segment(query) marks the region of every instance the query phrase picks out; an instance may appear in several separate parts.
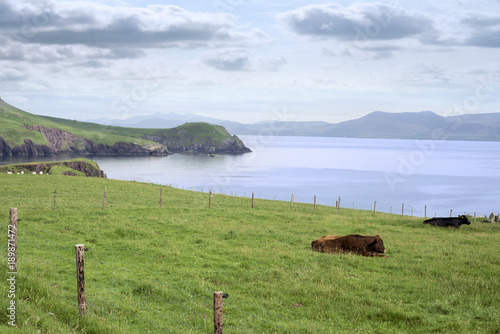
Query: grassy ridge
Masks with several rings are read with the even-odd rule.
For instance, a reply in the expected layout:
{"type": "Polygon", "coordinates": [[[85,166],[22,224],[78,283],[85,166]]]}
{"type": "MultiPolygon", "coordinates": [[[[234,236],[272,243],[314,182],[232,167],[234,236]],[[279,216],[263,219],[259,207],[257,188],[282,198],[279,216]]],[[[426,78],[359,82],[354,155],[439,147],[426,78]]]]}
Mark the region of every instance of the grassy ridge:
{"type": "MultiPolygon", "coordinates": [[[[143,129],[101,125],[92,123],[78,121],[45,116],[40,116],[28,113],[0,100],[0,134],[10,146],[22,145],[24,139],[30,139],[35,144],[48,146],[49,144],[45,138],[40,132],[27,129],[26,126],[31,126],[36,125],[65,131],[92,141],[94,145],[101,144],[108,145],[112,145],[118,142],[133,143],[148,148],[158,147],[158,143],[144,139],[147,135],[154,136],[164,136],[168,139],[172,137],[179,138],[186,145],[193,143],[198,144],[208,139],[215,144],[222,145],[225,139],[235,140],[222,126],[218,126],[205,123],[189,123],[173,129],[143,129]]],[[[242,143],[237,138],[237,143],[242,143]]]]}
{"type": "Polygon", "coordinates": [[[0,166],[0,173],[4,173],[11,172],[15,174],[23,172],[30,174],[34,172],[45,174],[58,175],[63,175],[86,176],[85,175],[98,177],[103,176],[99,166],[93,161],[83,158],[79,158],[62,161],[56,161],[38,162],[4,165],[0,166]]]}
{"type": "MultiPolygon", "coordinates": [[[[320,207],[314,212],[311,205],[296,203],[292,211],[286,202],[257,200],[252,210],[249,199],[214,194],[212,209],[208,209],[208,195],[171,188],[164,188],[163,208],[158,208],[160,186],[104,179],[66,177],[57,175],[34,179],[31,175],[0,175],[0,222],[8,222],[8,207],[18,207],[20,219],[19,227],[18,322],[21,332],[68,333],[97,333],[140,332],[140,319],[154,331],[158,328],[173,328],[173,332],[195,332],[187,326],[169,318],[177,312],[182,313],[178,319],[210,331],[210,318],[198,315],[210,313],[212,291],[228,292],[230,298],[225,300],[225,321],[229,333],[242,329],[248,333],[278,332],[280,326],[302,333],[316,332],[311,327],[327,333],[420,333],[441,332],[500,333],[500,311],[498,270],[500,258],[497,248],[500,232],[498,225],[476,223],[459,229],[441,229],[422,224],[422,219],[366,211],[320,207]],[[381,234],[390,258],[379,258],[315,253],[310,250],[310,241],[326,234],[351,234],[381,234]],[[83,243],[91,249],[86,256],[86,267],[88,317],[79,320],[75,301],[74,244],[83,243]],[[198,312],[193,315],[177,306],[172,308],[165,300],[185,303],[198,312]],[[103,189],[107,187],[107,209],[102,210],[103,189]],[[54,188],[58,193],[56,212],[52,211],[54,188]],[[195,294],[179,295],[182,288],[195,294]],[[273,325],[261,322],[260,317],[270,321],[273,325]],[[242,311],[258,316],[249,318],[242,311]]],[[[6,309],[6,281],[0,281],[0,308],[6,309]]],[[[8,330],[3,311],[0,315],[0,333],[8,330]]],[[[6,233],[2,233],[1,245],[6,245],[6,233]]],[[[6,268],[6,258],[1,256],[1,267],[6,268]]]]}
{"type": "Polygon", "coordinates": [[[4,102],[0,102],[0,134],[10,145],[21,145],[24,139],[30,139],[36,144],[48,145],[43,135],[39,132],[26,129],[25,125],[37,125],[62,130],[91,140],[96,144],[104,144],[111,145],[117,142],[131,142],[141,145],[153,145],[148,141],[140,139],[140,132],[136,131],[138,129],[132,129],[106,126],[90,123],[67,120],[51,117],[34,115],[21,110],[10,105],[4,102]]]}

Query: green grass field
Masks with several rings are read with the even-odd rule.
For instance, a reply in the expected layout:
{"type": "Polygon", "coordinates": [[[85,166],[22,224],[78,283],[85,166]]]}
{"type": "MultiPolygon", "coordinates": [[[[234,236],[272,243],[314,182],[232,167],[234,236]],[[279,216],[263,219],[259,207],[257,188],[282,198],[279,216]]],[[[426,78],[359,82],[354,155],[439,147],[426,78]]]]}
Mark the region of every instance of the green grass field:
{"type": "Polygon", "coordinates": [[[5,277],[7,271],[7,228],[10,207],[18,207],[18,273],[16,279],[16,329],[9,329],[7,313],[9,287],[5,278],[0,281],[0,333],[210,333],[212,329],[212,295],[214,291],[228,292],[229,298],[224,300],[224,333],[500,333],[500,253],[498,249],[500,225],[475,223],[460,229],[438,228],[422,224],[423,219],[357,210],[319,206],[315,213],[312,205],[296,203],[291,210],[288,202],[257,200],[252,210],[250,199],[213,194],[212,209],[208,209],[208,194],[163,187],[163,206],[159,208],[160,186],[134,182],[55,175],[0,175],[0,266],[5,277]],[[316,253],[310,249],[310,241],[327,234],[345,235],[353,233],[372,235],[381,233],[389,258],[382,258],[316,253]],[[76,291],[75,244],[83,244],[90,249],[85,255],[87,316],[79,318],[76,291]],[[57,204],[53,212],[54,189],[57,189],[57,204]],[[102,210],[105,187],[107,191],[106,208],[102,210]]]}

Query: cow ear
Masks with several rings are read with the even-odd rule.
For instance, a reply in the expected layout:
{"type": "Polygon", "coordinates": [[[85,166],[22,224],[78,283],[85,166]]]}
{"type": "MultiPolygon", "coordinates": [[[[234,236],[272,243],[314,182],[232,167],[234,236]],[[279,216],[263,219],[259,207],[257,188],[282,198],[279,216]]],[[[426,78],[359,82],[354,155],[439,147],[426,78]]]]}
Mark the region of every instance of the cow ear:
{"type": "Polygon", "coordinates": [[[381,238],[380,234],[377,234],[376,237],[381,238]]]}

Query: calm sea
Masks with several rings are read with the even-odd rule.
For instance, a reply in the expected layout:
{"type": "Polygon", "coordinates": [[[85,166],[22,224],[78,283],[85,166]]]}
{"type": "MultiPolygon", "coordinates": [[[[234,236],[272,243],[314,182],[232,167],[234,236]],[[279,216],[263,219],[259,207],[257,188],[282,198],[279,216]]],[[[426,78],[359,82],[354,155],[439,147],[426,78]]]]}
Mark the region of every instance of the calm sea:
{"type": "MultiPolygon", "coordinates": [[[[316,194],[318,204],[334,206],[340,195],[342,207],[371,210],[376,200],[377,211],[401,213],[404,202],[404,213],[422,217],[427,204],[427,216],[449,216],[451,209],[454,215],[465,213],[482,215],[500,212],[500,142],[480,142],[377,139],[332,138],[314,137],[281,137],[239,136],[254,153],[235,156],[218,156],[176,154],[166,157],[91,157],[112,179],[132,179],[206,192],[210,190],[230,195],[251,197],[252,192],[259,198],[289,201],[293,193],[296,202],[312,203],[316,194]]],[[[26,158],[4,158],[0,164],[26,161],[26,158]]],[[[42,160],[37,156],[28,160],[42,160]]],[[[56,159],[69,158],[61,156],[56,159]]]]}

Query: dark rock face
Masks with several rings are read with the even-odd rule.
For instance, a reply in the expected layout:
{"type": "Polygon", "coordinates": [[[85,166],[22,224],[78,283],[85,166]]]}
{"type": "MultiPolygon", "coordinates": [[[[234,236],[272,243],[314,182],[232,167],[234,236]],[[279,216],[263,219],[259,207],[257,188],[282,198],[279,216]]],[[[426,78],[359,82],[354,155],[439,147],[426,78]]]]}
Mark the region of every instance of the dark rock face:
{"type": "Polygon", "coordinates": [[[24,139],[24,144],[20,146],[16,146],[12,148],[11,149],[9,145],[10,155],[17,156],[22,156],[27,155],[25,156],[38,155],[51,155],[52,153],[49,147],[47,146],[34,144],[30,139],[24,139]]]}
{"type": "Polygon", "coordinates": [[[177,153],[188,152],[208,154],[239,154],[252,152],[251,150],[245,146],[241,140],[236,136],[222,140],[222,143],[209,139],[205,139],[203,142],[192,139],[188,140],[179,136],[170,137],[154,135],[147,135],[142,138],[159,143],[167,147],[170,152],[177,153]]]}
{"type": "Polygon", "coordinates": [[[10,147],[1,136],[0,138],[0,156],[8,156],[12,155],[12,152],[10,147]]]}
{"type": "Polygon", "coordinates": [[[83,172],[87,177],[94,177],[107,178],[106,174],[100,169],[93,166],[82,161],[75,161],[65,165],[75,170],[83,172]]]}
{"type": "Polygon", "coordinates": [[[76,154],[83,154],[91,152],[93,145],[92,141],[65,131],[45,127],[36,125],[26,127],[31,130],[37,131],[43,134],[49,145],[51,152],[55,153],[76,154]]]}
{"type": "Polygon", "coordinates": [[[167,148],[157,148],[153,150],[146,149],[138,145],[131,143],[118,142],[111,146],[110,145],[98,144],[93,146],[92,154],[103,155],[167,155],[168,153],[167,148]]]}
{"type": "Polygon", "coordinates": [[[24,155],[28,156],[60,154],[85,154],[108,155],[168,155],[169,153],[166,147],[147,148],[133,143],[118,142],[112,145],[99,144],[95,145],[92,141],[65,131],[45,127],[36,125],[31,126],[25,126],[29,129],[42,133],[47,141],[48,145],[40,145],[34,144],[30,139],[24,139],[24,145],[12,147],[0,136],[0,156],[7,156],[11,155],[15,156],[24,155]]]}

